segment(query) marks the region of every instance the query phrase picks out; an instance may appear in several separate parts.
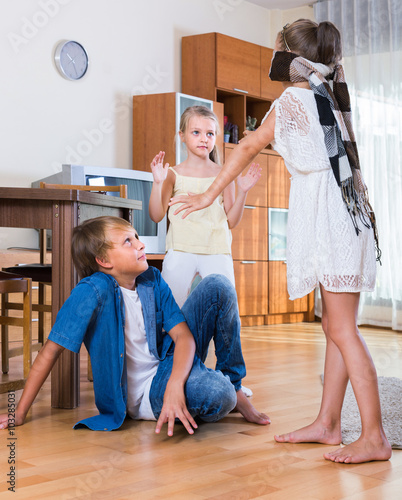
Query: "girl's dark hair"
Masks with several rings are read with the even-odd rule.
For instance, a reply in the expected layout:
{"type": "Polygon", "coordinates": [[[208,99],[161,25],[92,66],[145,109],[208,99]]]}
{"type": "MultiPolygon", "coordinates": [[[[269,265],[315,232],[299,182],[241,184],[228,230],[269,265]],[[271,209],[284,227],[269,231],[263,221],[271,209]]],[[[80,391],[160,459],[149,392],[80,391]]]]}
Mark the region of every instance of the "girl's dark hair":
{"type": "Polygon", "coordinates": [[[110,239],[108,234],[110,230],[117,229],[128,230],[133,228],[129,222],[118,217],[110,216],[103,216],[87,220],[78,226],[74,228],[72,238],[72,257],[74,265],[80,278],[92,275],[99,270],[99,266],[96,261],[96,257],[105,258],[108,250],[113,248],[113,243],[110,239]]]}
{"type": "Polygon", "coordinates": [[[277,37],[277,45],[280,50],[287,50],[286,46],[293,52],[313,62],[326,64],[326,65],[338,63],[342,57],[342,53],[341,36],[339,31],[333,23],[325,21],[318,24],[308,19],[300,19],[283,28],[277,37]]]}
{"type": "MultiPolygon", "coordinates": [[[[188,127],[190,119],[194,116],[198,116],[203,118],[212,119],[215,123],[217,136],[220,132],[219,122],[217,117],[214,112],[205,106],[193,106],[186,108],[181,117],[179,127],[179,131],[184,134],[188,127]]],[[[220,165],[219,153],[215,143],[215,145],[209,156],[212,161],[220,165]]]]}

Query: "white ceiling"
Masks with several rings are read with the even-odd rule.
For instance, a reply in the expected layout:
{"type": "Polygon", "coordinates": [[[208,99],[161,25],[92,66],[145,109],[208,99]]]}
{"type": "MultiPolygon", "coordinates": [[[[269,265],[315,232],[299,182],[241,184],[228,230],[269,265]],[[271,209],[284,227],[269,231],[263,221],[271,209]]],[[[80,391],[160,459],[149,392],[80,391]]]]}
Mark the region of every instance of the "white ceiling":
{"type": "Polygon", "coordinates": [[[250,2],[268,9],[276,9],[285,10],[299,7],[309,5],[311,5],[317,1],[315,0],[247,0],[250,2]]]}

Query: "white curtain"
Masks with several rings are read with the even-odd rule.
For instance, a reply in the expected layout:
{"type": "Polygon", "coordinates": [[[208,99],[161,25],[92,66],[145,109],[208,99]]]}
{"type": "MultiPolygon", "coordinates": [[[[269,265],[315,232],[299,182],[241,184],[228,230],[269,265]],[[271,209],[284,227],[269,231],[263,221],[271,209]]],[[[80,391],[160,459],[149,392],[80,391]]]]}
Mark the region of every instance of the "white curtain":
{"type": "MultiPolygon", "coordinates": [[[[353,122],[360,156],[362,172],[368,187],[370,200],[376,215],[382,252],[382,266],[378,266],[377,285],[373,294],[362,294],[359,315],[359,323],[379,326],[402,330],[402,129],[402,0],[324,0],[315,4],[314,11],[317,22],[328,20],[337,26],[342,35],[345,74],[351,96],[353,122]]],[[[318,300],[316,312],[320,315],[320,304],[318,300]]]]}

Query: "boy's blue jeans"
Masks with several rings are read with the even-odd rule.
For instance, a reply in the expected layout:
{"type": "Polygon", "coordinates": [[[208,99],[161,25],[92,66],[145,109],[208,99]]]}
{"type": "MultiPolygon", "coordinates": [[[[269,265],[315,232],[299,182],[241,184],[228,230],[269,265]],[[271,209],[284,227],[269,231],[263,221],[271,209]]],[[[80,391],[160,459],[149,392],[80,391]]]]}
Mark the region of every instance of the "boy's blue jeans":
{"type": "MultiPolygon", "coordinates": [[[[246,373],[245,365],[241,350],[240,335],[240,322],[235,289],[228,279],[221,275],[210,275],[202,280],[189,296],[182,308],[183,313],[196,342],[196,353],[192,369],[185,385],[185,396],[188,410],[193,417],[199,416],[203,421],[210,422],[218,421],[228,414],[235,406],[237,401],[236,393],[241,387],[241,381],[246,373]],[[204,365],[211,339],[214,340],[217,361],[215,370],[208,368],[204,365]]],[[[150,401],[154,416],[158,418],[162,408],[165,389],[172,370],[173,356],[171,352],[167,357],[160,362],[157,372],[153,379],[150,391],[150,401]]]]}

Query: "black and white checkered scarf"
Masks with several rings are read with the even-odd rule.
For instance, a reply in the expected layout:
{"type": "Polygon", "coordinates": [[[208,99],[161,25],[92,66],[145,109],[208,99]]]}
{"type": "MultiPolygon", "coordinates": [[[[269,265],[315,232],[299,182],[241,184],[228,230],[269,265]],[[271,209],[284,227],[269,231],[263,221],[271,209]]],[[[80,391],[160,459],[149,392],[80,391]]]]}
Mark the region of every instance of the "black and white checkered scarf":
{"type": "Polygon", "coordinates": [[[358,236],[359,233],[359,220],[367,227],[373,227],[378,261],[382,255],[379,246],[375,215],[369,202],[367,189],[361,173],[358,152],[352,125],[351,116],[350,99],[342,65],[331,67],[318,63],[314,63],[291,52],[285,51],[276,51],[273,56],[270,73],[270,78],[275,81],[292,82],[299,82],[308,81],[315,97],[320,121],[324,134],[325,143],[332,170],[353,223],[358,236]],[[333,88],[329,85],[329,80],[333,80],[333,88]]]}

